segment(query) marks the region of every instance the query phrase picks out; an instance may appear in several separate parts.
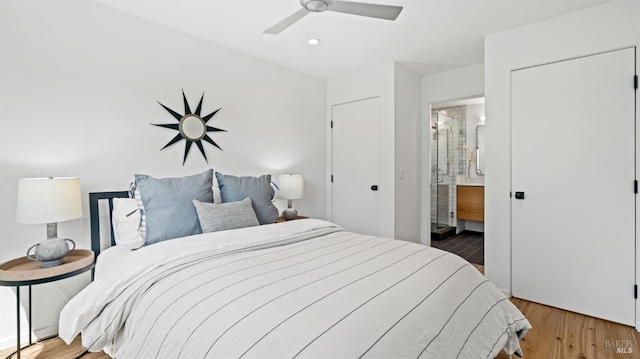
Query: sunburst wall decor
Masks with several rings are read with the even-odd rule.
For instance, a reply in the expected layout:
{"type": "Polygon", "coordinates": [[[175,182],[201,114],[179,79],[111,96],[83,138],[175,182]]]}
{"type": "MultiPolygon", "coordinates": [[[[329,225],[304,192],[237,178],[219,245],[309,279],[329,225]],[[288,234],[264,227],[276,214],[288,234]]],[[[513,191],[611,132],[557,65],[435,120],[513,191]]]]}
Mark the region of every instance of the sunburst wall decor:
{"type": "Polygon", "coordinates": [[[201,111],[203,102],[204,92],[194,113],[192,113],[183,90],[182,92],[183,96],[185,110],[185,114],[181,115],[159,102],[158,103],[174,117],[179,122],[176,124],[150,124],[152,125],[180,131],[175,137],[160,150],[162,150],[184,139],[186,143],[184,152],[183,165],[184,165],[188,156],[192,144],[195,143],[199,149],[205,160],[208,163],[207,157],[202,142],[203,140],[222,150],[218,144],[210,138],[207,132],[228,132],[219,128],[208,126],[207,122],[219,112],[221,108],[201,118],[201,111]]]}

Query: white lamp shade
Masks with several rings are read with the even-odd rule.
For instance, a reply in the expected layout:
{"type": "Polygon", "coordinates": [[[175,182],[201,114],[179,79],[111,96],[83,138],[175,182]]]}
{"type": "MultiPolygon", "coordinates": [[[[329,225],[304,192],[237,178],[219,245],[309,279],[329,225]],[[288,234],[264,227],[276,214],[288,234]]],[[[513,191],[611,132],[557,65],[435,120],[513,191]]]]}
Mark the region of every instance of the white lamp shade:
{"type": "Polygon", "coordinates": [[[48,177],[50,178],[25,178],[19,179],[18,187],[16,221],[25,224],[55,223],[75,219],[82,217],[81,193],[80,186],[80,179],[76,177],[60,178],[48,177]]]}
{"type": "Polygon", "coordinates": [[[277,194],[278,198],[290,200],[303,198],[304,186],[303,176],[294,174],[286,174],[278,176],[278,184],[279,190],[277,194]]]}

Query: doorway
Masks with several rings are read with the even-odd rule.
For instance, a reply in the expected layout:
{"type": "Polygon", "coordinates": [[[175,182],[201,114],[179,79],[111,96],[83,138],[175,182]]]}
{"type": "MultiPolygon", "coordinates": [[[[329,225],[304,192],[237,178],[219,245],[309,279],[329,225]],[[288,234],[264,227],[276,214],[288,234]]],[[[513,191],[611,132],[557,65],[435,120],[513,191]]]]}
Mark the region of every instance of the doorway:
{"type": "Polygon", "coordinates": [[[485,161],[478,158],[478,129],[485,125],[484,104],[484,97],[433,104],[431,109],[430,184],[430,210],[431,246],[458,254],[473,263],[482,264],[484,257],[484,215],[469,214],[465,201],[471,199],[477,205],[481,202],[479,211],[483,212],[484,194],[483,196],[484,172],[477,164],[485,161]],[[460,191],[472,186],[471,191],[460,191]]]}
{"type": "MultiPolygon", "coordinates": [[[[484,164],[484,159],[479,157],[485,152],[479,149],[478,144],[484,142],[477,137],[483,134],[483,128],[485,123],[484,106],[484,97],[468,99],[431,105],[431,145],[430,149],[431,167],[431,205],[431,225],[432,233],[447,227],[452,227],[456,229],[453,234],[466,230],[484,232],[484,227],[482,221],[474,221],[464,222],[457,217],[457,185],[484,185],[484,170],[478,164],[484,164]]],[[[436,240],[444,238],[435,238],[431,237],[436,240]]]]}

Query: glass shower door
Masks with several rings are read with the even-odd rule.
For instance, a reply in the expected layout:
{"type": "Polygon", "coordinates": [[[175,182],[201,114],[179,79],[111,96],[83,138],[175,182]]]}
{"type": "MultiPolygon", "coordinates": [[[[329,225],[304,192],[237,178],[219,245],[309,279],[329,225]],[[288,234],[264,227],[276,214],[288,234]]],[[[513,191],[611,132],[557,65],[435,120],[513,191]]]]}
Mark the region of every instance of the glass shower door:
{"type": "Polygon", "coordinates": [[[452,129],[453,119],[440,113],[436,113],[434,121],[431,153],[432,161],[431,206],[431,226],[432,238],[438,236],[450,228],[450,208],[449,203],[450,183],[449,179],[452,171],[452,154],[453,156],[452,129]]]}

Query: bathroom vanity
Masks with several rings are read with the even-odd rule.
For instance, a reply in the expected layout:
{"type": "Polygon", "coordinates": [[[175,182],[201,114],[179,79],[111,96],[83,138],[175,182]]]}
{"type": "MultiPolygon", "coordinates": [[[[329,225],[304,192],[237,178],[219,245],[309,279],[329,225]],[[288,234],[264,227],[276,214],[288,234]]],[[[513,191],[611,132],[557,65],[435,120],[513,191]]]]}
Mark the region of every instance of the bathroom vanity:
{"type": "Polygon", "coordinates": [[[481,222],[484,222],[484,185],[480,184],[457,184],[457,220],[469,220],[481,222]]]}

